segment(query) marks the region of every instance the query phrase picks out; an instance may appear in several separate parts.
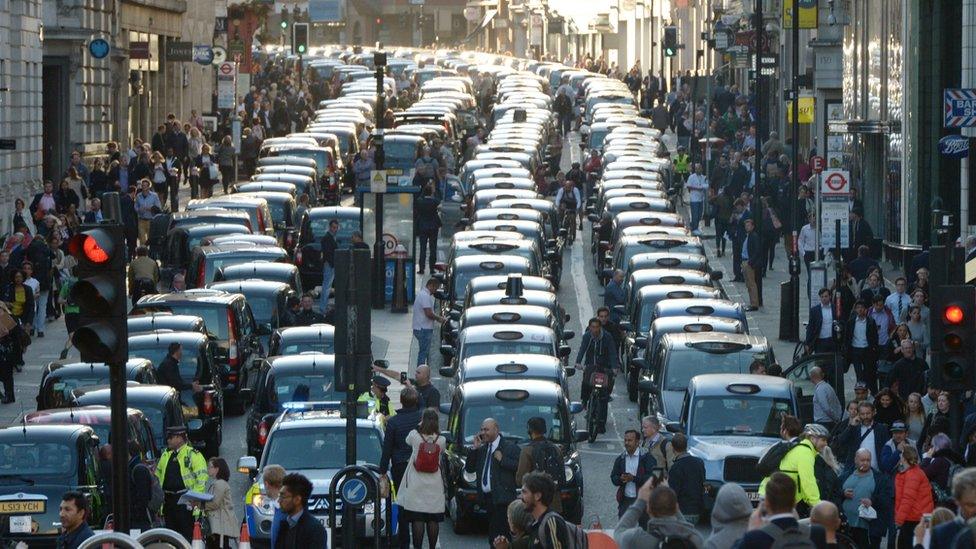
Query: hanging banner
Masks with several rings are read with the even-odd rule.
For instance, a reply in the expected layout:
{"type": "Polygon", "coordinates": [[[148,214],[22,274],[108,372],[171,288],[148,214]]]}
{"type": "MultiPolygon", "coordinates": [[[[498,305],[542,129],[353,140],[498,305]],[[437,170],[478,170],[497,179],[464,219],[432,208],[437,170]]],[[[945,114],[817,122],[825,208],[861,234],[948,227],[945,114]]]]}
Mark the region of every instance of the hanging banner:
{"type": "Polygon", "coordinates": [[[799,29],[816,29],[818,26],[818,11],[817,0],[783,0],[783,29],[792,29],[793,12],[792,12],[794,4],[798,4],[799,14],[799,29]]]}

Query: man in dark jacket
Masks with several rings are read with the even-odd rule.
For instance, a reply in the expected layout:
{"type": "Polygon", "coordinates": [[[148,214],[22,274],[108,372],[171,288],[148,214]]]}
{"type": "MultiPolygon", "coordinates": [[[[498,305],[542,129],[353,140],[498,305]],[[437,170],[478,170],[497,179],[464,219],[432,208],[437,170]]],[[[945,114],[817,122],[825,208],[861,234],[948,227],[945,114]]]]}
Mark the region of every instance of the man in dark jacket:
{"type": "MultiPolygon", "coordinates": [[[[868,306],[865,302],[859,300],[854,304],[852,316],[846,325],[844,339],[847,350],[846,364],[853,365],[858,381],[864,381],[870,385],[875,376],[876,362],[879,352],[879,339],[877,322],[867,314],[868,306]]],[[[845,367],[845,374],[849,367],[845,367]]]]}
{"type": "Polygon", "coordinates": [[[39,293],[35,305],[35,315],[33,327],[39,338],[44,337],[45,323],[47,316],[47,305],[54,280],[54,270],[53,261],[55,256],[45,238],[39,236],[33,238],[26,251],[26,259],[33,265],[33,276],[39,281],[39,293]]]}
{"type": "Polygon", "coordinates": [[[490,545],[497,536],[508,536],[507,507],[516,497],[515,474],[518,466],[520,451],[516,444],[501,436],[498,421],[487,417],[482,423],[479,435],[475,436],[473,445],[468,453],[464,471],[477,474],[476,482],[483,504],[489,511],[488,539],[490,545]]]}
{"type": "Polygon", "coordinates": [[[128,464],[128,471],[130,483],[130,512],[131,528],[145,531],[152,528],[152,518],[149,506],[152,495],[152,474],[147,466],[141,460],[141,448],[138,441],[130,440],[129,445],[130,460],[128,464]]]}
{"type": "Polygon", "coordinates": [[[704,512],[704,496],[705,472],[703,460],[687,452],[687,438],[683,433],[678,433],[671,439],[671,445],[675,453],[674,461],[668,473],[668,484],[677,494],[679,509],[689,523],[697,524],[701,513],[704,512]]]}
{"type": "Polygon", "coordinates": [[[915,342],[907,338],[900,342],[901,353],[902,357],[894,363],[887,379],[892,390],[896,391],[901,399],[906,403],[911,393],[924,393],[926,388],[926,373],[928,366],[924,359],[916,355],[915,342]]]}
{"type": "MultiPolygon", "coordinates": [[[[610,477],[613,485],[618,487],[616,497],[618,504],[618,520],[636,499],[639,487],[643,485],[652,474],[657,464],[652,454],[640,446],[640,436],[636,430],[627,430],[624,434],[624,445],[625,451],[615,459],[610,477]]],[[[642,518],[642,523],[646,522],[646,518],[642,518]]]]}
{"type": "Polygon", "coordinates": [[[167,145],[167,139],[166,126],[161,124],[157,128],[157,132],[151,137],[151,147],[154,152],[164,153],[167,145]]]}
{"type": "Polygon", "coordinates": [[[137,189],[137,185],[130,185],[127,193],[121,194],[120,200],[121,204],[121,213],[128,254],[128,258],[131,259],[135,257],[135,253],[138,242],[138,216],[135,207],[135,200],[137,189]]]}
{"type": "Polygon", "coordinates": [[[761,250],[760,238],[755,229],[753,219],[745,219],[743,225],[745,232],[741,249],[741,270],[748,290],[750,305],[743,310],[748,311],[757,311],[762,302],[759,286],[759,281],[765,265],[765,257],[761,250]]]}
{"type": "Polygon", "coordinates": [[[60,549],[76,549],[86,540],[94,536],[94,534],[86,520],[90,508],[87,497],[80,492],[70,491],[63,494],[59,510],[62,532],[58,538],[56,546],[60,549]]]}
{"type": "Polygon", "coordinates": [[[190,390],[191,389],[198,393],[201,389],[199,383],[195,378],[190,383],[183,380],[180,372],[179,365],[182,355],[182,346],[179,342],[174,342],[169,344],[167,355],[159,365],[157,369],[157,382],[161,385],[167,385],[172,387],[178,391],[190,390]]]}
{"type": "Polygon", "coordinates": [[[333,219],[329,221],[328,231],[321,241],[321,255],[323,271],[323,280],[320,300],[322,313],[323,315],[327,313],[330,293],[335,276],[334,260],[337,247],[337,242],[336,237],[340,225],[338,219],[333,219]]]}
{"type": "Polygon", "coordinates": [[[879,263],[874,259],[870,257],[870,248],[866,245],[862,245],[857,248],[857,257],[849,263],[848,267],[852,275],[858,283],[862,282],[866,277],[869,271],[875,267],[879,267],[879,263]]]}
{"type": "Polygon", "coordinates": [[[295,313],[292,326],[310,326],[314,324],[322,324],[326,323],[325,316],[317,312],[313,309],[314,301],[310,294],[304,294],[301,299],[300,310],[295,313]]]}
{"type": "Polygon", "coordinates": [[[825,532],[821,526],[813,525],[808,527],[800,525],[794,513],[796,493],[796,484],[786,473],[776,472],[770,478],[766,485],[765,500],[761,503],[761,507],[754,512],[749,522],[749,529],[737,546],[738,549],[768,549],[772,547],[779,530],[785,531],[799,527],[801,532],[808,533],[811,541],[819,549],[826,548],[825,532]]]}
{"type": "MultiPolygon", "coordinates": [[[[419,397],[415,388],[407,387],[401,391],[400,396],[401,409],[397,410],[395,415],[387,420],[380,465],[380,474],[386,477],[389,470],[392,476],[392,481],[395,487],[399,488],[410,459],[412,448],[406,441],[407,435],[419,425],[422,415],[422,411],[418,406],[419,397]]],[[[406,521],[400,520],[399,531],[400,547],[409,547],[409,528],[406,521]]]]}
{"type": "Polygon", "coordinates": [[[842,460],[842,465],[853,466],[856,452],[861,448],[865,448],[871,452],[871,467],[879,470],[879,463],[884,445],[890,440],[891,436],[888,426],[874,420],[875,412],[874,403],[863,401],[858,404],[858,414],[850,419],[848,424],[836,437],[836,446],[839,453],[838,458],[842,460]]]}
{"type": "MultiPolygon", "coordinates": [[[[612,394],[613,384],[613,370],[619,366],[617,349],[611,335],[604,330],[602,322],[597,318],[591,318],[588,323],[588,329],[581,339],[580,349],[576,359],[576,369],[583,369],[583,376],[580,396],[585,407],[589,405],[589,398],[593,387],[591,380],[594,373],[598,371],[606,374],[610,382],[605,390],[607,395],[612,394]]],[[[605,431],[605,422],[607,415],[607,405],[608,399],[604,398],[600,403],[599,416],[601,420],[599,428],[601,432],[605,431]]]]}
{"type": "Polygon", "coordinates": [[[850,246],[845,257],[850,261],[854,261],[854,256],[861,245],[870,247],[873,243],[874,239],[873,231],[869,223],[863,217],[863,210],[854,207],[849,215],[850,219],[850,246]]]}
{"type": "Polygon", "coordinates": [[[434,186],[428,183],[424,188],[422,197],[415,202],[415,225],[419,241],[420,252],[418,274],[424,274],[424,267],[427,256],[428,246],[430,250],[429,263],[430,270],[433,274],[437,256],[437,243],[439,230],[442,224],[439,211],[440,201],[433,196],[434,186]]]}
{"type": "Polygon", "coordinates": [[[823,288],[818,292],[819,298],[819,303],[811,307],[806,332],[804,343],[808,352],[819,353],[826,353],[833,352],[835,348],[833,337],[833,314],[832,293],[828,288],[823,288]]]}
{"type": "Polygon", "coordinates": [[[285,517],[281,522],[279,530],[272,549],[324,549],[328,547],[328,536],[321,522],[310,513],[306,507],[312,491],[312,483],[305,477],[295,472],[284,477],[278,499],[279,505],[285,517]]]}

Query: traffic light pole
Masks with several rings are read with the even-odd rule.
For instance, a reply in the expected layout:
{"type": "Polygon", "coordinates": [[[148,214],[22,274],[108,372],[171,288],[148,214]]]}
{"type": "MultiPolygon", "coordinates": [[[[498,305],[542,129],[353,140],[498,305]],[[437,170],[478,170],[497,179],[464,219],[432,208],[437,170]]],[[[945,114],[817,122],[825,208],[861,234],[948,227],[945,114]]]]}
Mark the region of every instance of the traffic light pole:
{"type": "MultiPolygon", "coordinates": [[[[751,207],[751,213],[754,224],[754,232],[758,235],[762,235],[763,214],[760,192],[762,177],[762,147],[764,139],[763,124],[763,109],[765,105],[761,58],[764,31],[763,22],[763,0],[755,0],[754,8],[755,44],[755,104],[756,146],[754,162],[754,177],[753,200],[751,207]]],[[[762,288],[763,268],[755,275],[760,303],[762,303],[762,288]]],[[[737,262],[740,258],[734,258],[737,262]]]]}
{"type": "MultiPolygon", "coordinates": [[[[372,305],[374,309],[383,309],[385,305],[385,252],[383,240],[384,214],[384,193],[375,193],[375,230],[372,305]]],[[[377,101],[374,116],[376,125],[377,137],[374,141],[376,148],[374,155],[374,163],[376,171],[384,169],[383,131],[385,127],[384,120],[386,109],[384,82],[386,59],[386,54],[378,51],[374,56],[377,101]]]]}
{"type": "Polygon", "coordinates": [[[799,214],[798,201],[799,178],[798,169],[799,135],[799,51],[800,47],[799,16],[799,9],[798,2],[794,2],[792,9],[792,54],[791,67],[792,89],[792,138],[793,142],[792,151],[792,166],[790,182],[790,226],[787,231],[791,235],[788,253],[788,263],[790,278],[790,292],[792,307],[784,308],[790,312],[790,318],[787,325],[793,340],[799,340],[800,278],[800,261],[798,247],[798,227],[802,226],[798,219],[799,214]]]}

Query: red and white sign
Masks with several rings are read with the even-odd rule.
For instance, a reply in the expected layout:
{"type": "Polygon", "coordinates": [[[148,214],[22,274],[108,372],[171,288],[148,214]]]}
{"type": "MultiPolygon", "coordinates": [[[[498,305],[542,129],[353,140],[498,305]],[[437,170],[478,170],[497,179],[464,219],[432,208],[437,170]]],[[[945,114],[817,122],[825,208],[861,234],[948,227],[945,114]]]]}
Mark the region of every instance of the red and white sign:
{"type": "Polygon", "coordinates": [[[821,180],[821,193],[824,195],[846,195],[850,194],[850,181],[849,172],[842,170],[824,170],[821,180]]]}
{"type": "Polygon", "coordinates": [[[218,70],[221,75],[228,76],[232,75],[236,72],[236,68],[234,63],[229,62],[225,62],[220,64],[218,70]]]}
{"type": "Polygon", "coordinates": [[[811,168],[814,173],[821,173],[825,169],[826,165],[826,161],[824,157],[820,156],[813,156],[810,160],[811,168]]]}

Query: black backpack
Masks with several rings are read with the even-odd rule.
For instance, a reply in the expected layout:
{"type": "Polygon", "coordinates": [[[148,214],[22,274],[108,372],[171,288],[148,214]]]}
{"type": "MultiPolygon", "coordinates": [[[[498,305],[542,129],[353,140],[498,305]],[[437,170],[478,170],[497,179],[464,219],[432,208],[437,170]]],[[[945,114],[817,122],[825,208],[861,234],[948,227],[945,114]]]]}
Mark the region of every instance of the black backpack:
{"type": "Polygon", "coordinates": [[[555,99],[554,104],[554,110],[558,113],[563,114],[569,111],[570,105],[569,97],[565,94],[558,94],[555,99]]]}
{"type": "Polygon", "coordinates": [[[648,527],[648,533],[658,541],[654,549],[695,549],[696,547],[692,541],[686,537],[681,537],[673,535],[669,535],[663,534],[657,527],[648,527]]]}
{"type": "Polygon", "coordinates": [[[543,441],[529,443],[532,445],[531,454],[533,461],[535,471],[544,473],[551,477],[558,488],[566,485],[565,467],[559,451],[555,444],[547,440],[543,441]]]}
{"type": "Polygon", "coordinates": [[[816,547],[810,536],[810,530],[798,524],[784,529],[775,524],[768,524],[760,530],[772,538],[773,542],[770,546],[771,549],[812,549],[816,547]]]}
{"type": "Polygon", "coordinates": [[[799,445],[800,440],[792,440],[790,441],[781,441],[768,448],[766,452],[761,456],[757,465],[757,472],[763,477],[767,477],[779,470],[779,466],[784,457],[794,448],[799,445]]]}

